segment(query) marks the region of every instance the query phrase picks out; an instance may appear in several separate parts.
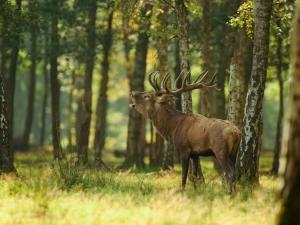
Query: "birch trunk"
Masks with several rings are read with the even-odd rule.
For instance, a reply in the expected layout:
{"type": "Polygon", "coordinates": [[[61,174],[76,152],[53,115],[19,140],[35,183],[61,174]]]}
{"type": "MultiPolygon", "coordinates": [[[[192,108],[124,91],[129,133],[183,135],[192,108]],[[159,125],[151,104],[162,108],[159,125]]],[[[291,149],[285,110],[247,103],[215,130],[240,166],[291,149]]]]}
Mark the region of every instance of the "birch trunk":
{"type": "Polygon", "coordinates": [[[272,5],[272,0],[256,0],[254,3],[254,22],[255,26],[254,31],[254,38],[253,61],[251,76],[245,107],[244,127],[242,131],[242,138],[237,157],[236,166],[237,178],[239,179],[243,178],[248,182],[253,184],[258,183],[259,178],[258,175],[259,155],[261,143],[262,127],[262,109],[268,61],[269,36],[270,20],[272,5]]]}

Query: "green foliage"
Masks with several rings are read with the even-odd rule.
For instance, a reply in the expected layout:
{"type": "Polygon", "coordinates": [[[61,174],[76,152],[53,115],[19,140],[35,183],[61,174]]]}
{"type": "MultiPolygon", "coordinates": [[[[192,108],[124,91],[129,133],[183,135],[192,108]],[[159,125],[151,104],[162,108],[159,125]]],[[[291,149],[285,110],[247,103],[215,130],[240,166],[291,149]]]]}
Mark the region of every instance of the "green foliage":
{"type": "Polygon", "coordinates": [[[253,14],[253,1],[251,0],[247,0],[242,4],[241,4],[237,11],[236,15],[230,18],[229,25],[230,25],[235,28],[244,29],[249,37],[252,38],[253,38],[254,21],[253,14]]]}

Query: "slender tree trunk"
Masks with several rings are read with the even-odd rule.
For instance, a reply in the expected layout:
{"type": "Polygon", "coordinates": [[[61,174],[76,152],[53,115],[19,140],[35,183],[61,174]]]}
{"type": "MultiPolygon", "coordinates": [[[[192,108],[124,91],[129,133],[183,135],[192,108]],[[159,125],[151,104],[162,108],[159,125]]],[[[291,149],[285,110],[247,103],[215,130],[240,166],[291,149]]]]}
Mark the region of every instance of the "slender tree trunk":
{"type": "Polygon", "coordinates": [[[8,113],[7,109],[8,105],[6,100],[7,98],[6,93],[6,89],[4,81],[4,78],[2,74],[0,74],[0,117],[1,115],[0,125],[1,129],[0,130],[0,174],[2,173],[15,172],[15,168],[13,164],[13,158],[9,156],[11,156],[10,150],[12,152],[10,140],[8,134],[9,136],[9,128],[10,130],[8,119],[8,113]]]}
{"type": "Polygon", "coordinates": [[[5,77],[6,72],[7,56],[7,43],[9,38],[8,25],[8,17],[6,14],[5,9],[4,7],[4,12],[2,15],[2,24],[1,29],[2,27],[1,34],[1,53],[0,51],[1,57],[0,72],[2,75],[4,79],[5,77]]]}
{"type": "Polygon", "coordinates": [[[69,148],[73,147],[74,144],[73,139],[73,121],[74,123],[73,116],[73,104],[74,96],[75,82],[76,72],[75,68],[72,72],[71,77],[71,81],[69,85],[70,87],[68,98],[67,111],[68,111],[67,128],[68,132],[67,130],[68,146],[69,148]]]}
{"type": "Polygon", "coordinates": [[[49,62],[49,52],[48,47],[49,43],[48,36],[48,32],[45,33],[44,48],[44,62],[43,67],[44,85],[44,90],[42,106],[41,126],[40,143],[40,145],[44,145],[45,138],[46,122],[46,112],[48,100],[49,90],[49,72],[47,67],[49,62]]]}
{"type": "MultiPolygon", "coordinates": [[[[9,135],[10,143],[12,143],[13,138],[13,134],[14,122],[13,124],[14,118],[14,98],[15,90],[16,76],[18,57],[20,41],[20,34],[21,30],[20,24],[20,20],[18,19],[15,24],[15,29],[13,39],[13,46],[11,55],[11,59],[9,75],[8,82],[9,89],[8,98],[8,106],[9,126],[10,127],[9,131],[9,135]]],[[[21,15],[21,7],[22,1],[20,0],[16,0],[16,18],[19,18],[21,15]]],[[[13,157],[13,151],[10,152],[12,153],[11,157],[13,157]]]]}
{"type": "MultiPolygon", "coordinates": [[[[175,76],[174,79],[175,81],[177,80],[176,84],[175,82],[176,87],[176,88],[180,88],[182,79],[179,76],[181,72],[181,68],[180,51],[179,41],[180,40],[176,39],[174,45],[174,55],[175,63],[174,72],[175,76]]],[[[178,111],[182,111],[181,102],[181,96],[176,96],[175,99],[175,104],[176,108],[178,111]]]]}
{"type": "MultiPolygon", "coordinates": [[[[283,58],[282,51],[282,38],[279,34],[276,38],[277,45],[276,48],[276,59],[278,60],[276,64],[276,73],[278,81],[279,91],[279,110],[278,114],[277,125],[275,143],[274,153],[272,167],[272,174],[276,176],[278,175],[279,166],[279,162],[281,150],[282,136],[282,128],[283,116],[284,110],[283,112],[284,106],[284,92],[283,94],[284,88],[284,83],[282,77],[282,62],[283,58]]],[[[278,27],[281,27],[280,21],[279,17],[276,22],[278,27]]]]}
{"type": "Polygon", "coordinates": [[[285,183],[282,193],[283,203],[282,208],[280,213],[279,222],[280,225],[290,225],[299,224],[300,218],[299,210],[300,208],[300,150],[299,145],[300,147],[300,1],[297,1],[296,6],[294,22],[293,36],[292,47],[292,76],[290,96],[290,107],[289,124],[287,152],[287,159],[285,173],[284,177],[285,183]]]}
{"type": "MultiPolygon", "coordinates": [[[[189,45],[188,26],[187,10],[183,0],[175,0],[175,4],[177,21],[179,37],[180,54],[182,75],[185,76],[190,72],[190,54],[189,45]]],[[[188,93],[183,93],[182,96],[182,111],[186,113],[191,112],[192,112],[192,100],[191,95],[188,91],[188,93]]],[[[188,80],[190,79],[190,75],[187,76],[189,76],[188,80]]]]}
{"type": "Polygon", "coordinates": [[[239,30],[237,34],[236,46],[235,46],[233,55],[231,61],[230,69],[229,88],[229,99],[228,116],[228,120],[232,121],[236,125],[241,129],[243,122],[244,111],[246,96],[246,67],[247,53],[248,45],[250,41],[246,34],[244,30],[239,30]]]}
{"type": "Polygon", "coordinates": [[[29,146],[29,141],[32,128],[33,121],[34,115],[35,92],[36,82],[36,61],[37,55],[36,57],[37,51],[36,47],[37,43],[37,33],[36,28],[31,27],[31,51],[30,55],[31,61],[30,72],[29,89],[28,87],[29,94],[28,92],[27,110],[24,129],[22,140],[22,147],[27,150],[29,146]]]}
{"type": "Polygon", "coordinates": [[[109,11],[107,23],[107,29],[104,37],[103,44],[103,54],[102,69],[101,74],[102,74],[99,93],[97,105],[96,120],[95,137],[94,141],[95,157],[95,161],[96,165],[101,165],[102,157],[102,153],[104,149],[105,145],[106,132],[107,126],[107,108],[108,102],[107,95],[109,75],[109,67],[110,65],[109,60],[110,50],[112,45],[113,33],[112,27],[113,15],[114,12],[112,8],[108,8],[109,11]]]}
{"type": "MultiPolygon", "coordinates": [[[[210,29],[211,31],[210,22],[210,0],[201,0],[200,3],[202,7],[202,24],[203,30],[202,34],[203,34],[202,50],[203,60],[202,69],[203,71],[207,71],[212,74],[211,63],[212,63],[211,56],[211,50],[210,52],[211,44],[211,34],[210,29]]],[[[198,104],[198,112],[205,116],[210,117],[210,104],[208,100],[208,91],[204,89],[200,90],[200,96],[198,104]]]]}
{"type": "MultiPolygon", "coordinates": [[[[174,72],[175,75],[174,80],[178,82],[175,83],[176,87],[176,88],[180,88],[181,83],[182,79],[179,77],[181,70],[180,53],[179,40],[177,39],[175,39],[174,46],[174,57],[175,61],[174,72]]],[[[181,104],[181,96],[176,96],[175,99],[175,106],[178,111],[182,111],[181,104]]],[[[181,160],[180,151],[178,148],[175,148],[175,161],[176,163],[180,163],[181,160]]]]}
{"type": "Polygon", "coordinates": [[[64,157],[61,146],[60,133],[60,86],[58,78],[58,70],[57,68],[58,64],[57,60],[58,56],[59,43],[58,30],[58,0],[52,0],[53,9],[55,9],[55,13],[52,13],[51,22],[51,31],[50,54],[50,74],[51,100],[52,122],[52,135],[53,153],[55,159],[60,159],[64,157]]]}
{"type": "Polygon", "coordinates": [[[95,53],[96,41],[96,33],[95,28],[96,18],[97,4],[97,0],[89,0],[88,14],[87,35],[87,52],[85,73],[84,90],[83,98],[82,98],[80,106],[82,111],[82,115],[80,119],[80,125],[78,145],[78,157],[80,162],[84,164],[88,163],[88,154],[89,140],[90,128],[92,105],[92,78],[94,66],[95,53]]]}
{"type": "MultiPolygon", "coordinates": [[[[162,80],[164,76],[168,73],[168,36],[167,32],[168,22],[168,5],[164,4],[161,9],[162,11],[158,12],[157,20],[157,27],[156,27],[158,35],[156,47],[157,47],[158,61],[158,67],[160,75],[160,80],[162,80]]],[[[156,141],[155,145],[156,149],[155,150],[157,158],[156,158],[156,163],[152,164],[159,164],[161,161],[163,169],[171,169],[174,165],[174,149],[172,145],[164,142],[163,138],[156,132],[156,141]],[[157,157],[162,157],[161,159],[157,157]]],[[[167,85],[171,86],[171,83],[167,85]]]]}
{"type": "MultiPolygon", "coordinates": [[[[145,31],[149,30],[150,24],[151,13],[148,12],[152,10],[152,5],[146,4],[141,10],[141,22],[139,26],[139,30],[138,39],[136,45],[135,58],[135,62],[133,72],[130,77],[129,86],[130,84],[130,91],[144,91],[144,82],[146,70],[146,61],[148,48],[149,38],[148,34],[145,31]]],[[[144,124],[144,120],[141,114],[140,114],[133,109],[129,109],[128,133],[127,136],[127,150],[126,159],[124,165],[126,167],[132,166],[134,164],[138,167],[144,166],[143,158],[140,156],[143,155],[144,147],[142,139],[144,138],[144,133],[143,129],[145,129],[144,124]]]]}
{"type": "Polygon", "coordinates": [[[260,139],[262,134],[262,107],[268,63],[268,52],[270,20],[272,5],[272,0],[256,0],[254,3],[254,22],[255,26],[254,31],[254,38],[253,61],[251,76],[247,97],[245,109],[244,126],[242,133],[242,138],[239,151],[238,151],[236,167],[237,175],[238,179],[242,178],[253,184],[258,183],[258,172],[260,139]]]}

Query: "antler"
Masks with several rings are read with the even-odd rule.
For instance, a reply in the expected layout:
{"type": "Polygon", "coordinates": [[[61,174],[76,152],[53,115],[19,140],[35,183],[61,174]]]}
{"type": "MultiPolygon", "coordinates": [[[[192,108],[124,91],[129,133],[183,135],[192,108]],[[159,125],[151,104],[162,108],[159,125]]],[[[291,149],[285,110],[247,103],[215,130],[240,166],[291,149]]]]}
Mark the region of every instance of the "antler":
{"type": "MultiPolygon", "coordinates": [[[[203,88],[216,88],[217,84],[215,78],[216,80],[216,72],[208,82],[204,82],[204,81],[207,77],[208,73],[208,71],[201,73],[193,82],[189,82],[188,80],[190,73],[185,74],[183,77],[181,87],[177,89],[172,90],[170,89],[169,88],[167,84],[170,79],[170,74],[166,74],[163,80],[161,85],[164,92],[168,94],[173,94],[173,95],[189,91],[196,89],[203,88]]],[[[181,76],[182,72],[180,75],[181,76]]]]}
{"type": "MultiPolygon", "coordinates": [[[[217,84],[216,81],[216,73],[214,73],[212,77],[209,81],[205,82],[203,81],[207,79],[208,74],[208,70],[200,74],[195,80],[191,82],[189,81],[189,77],[190,73],[185,74],[182,79],[181,87],[177,89],[176,90],[176,85],[175,85],[175,89],[171,89],[168,86],[169,81],[171,77],[169,73],[165,74],[159,86],[158,78],[159,72],[157,71],[153,71],[149,76],[149,82],[156,92],[163,94],[170,94],[174,95],[196,89],[205,88],[216,88],[217,84]]],[[[182,70],[178,77],[175,81],[175,84],[176,84],[178,80],[182,77],[183,73],[183,71],[182,70]]]]}
{"type": "Polygon", "coordinates": [[[154,89],[155,91],[159,91],[160,89],[160,88],[157,81],[157,77],[159,73],[158,71],[153,71],[155,72],[150,73],[148,79],[149,82],[154,89]]]}

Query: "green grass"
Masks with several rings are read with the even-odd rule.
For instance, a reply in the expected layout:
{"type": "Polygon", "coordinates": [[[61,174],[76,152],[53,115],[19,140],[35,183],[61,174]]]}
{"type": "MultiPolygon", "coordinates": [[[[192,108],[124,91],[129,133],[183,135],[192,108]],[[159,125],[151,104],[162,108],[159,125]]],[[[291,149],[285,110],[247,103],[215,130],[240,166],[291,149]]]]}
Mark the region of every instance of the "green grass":
{"type": "MultiPolygon", "coordinates": [[[[139,170],[117,171],[113,173],[99,171],[93,168],[85,169],[78,167],[72,159],[60,165],[51,161],[51,156],[44,151],[25,154],[18,154],[16,158],[16,165],[20,176],[3,176],[0,182],[0,224],[79,224],[167,224],[196,224],[221,225],[275,224],[276,217],[280,204],[277,198],[281,183],[281,178],[276,179],[265,175],[260,176],[260,186],[253,191],[241,186],[238,187],[239,191],[235,197],[228,195],[212,165],[209,160],[203,160],[202,164],[206,183],[195,190],[190,182],[185,193],[181,193],[180,184],[180,167],[176,167],[173,171],[168,172],[153,170],[139,170]]],[[[270,156],[264,156],[261,161],[262,175],[270,168],[270,156]]]]}

